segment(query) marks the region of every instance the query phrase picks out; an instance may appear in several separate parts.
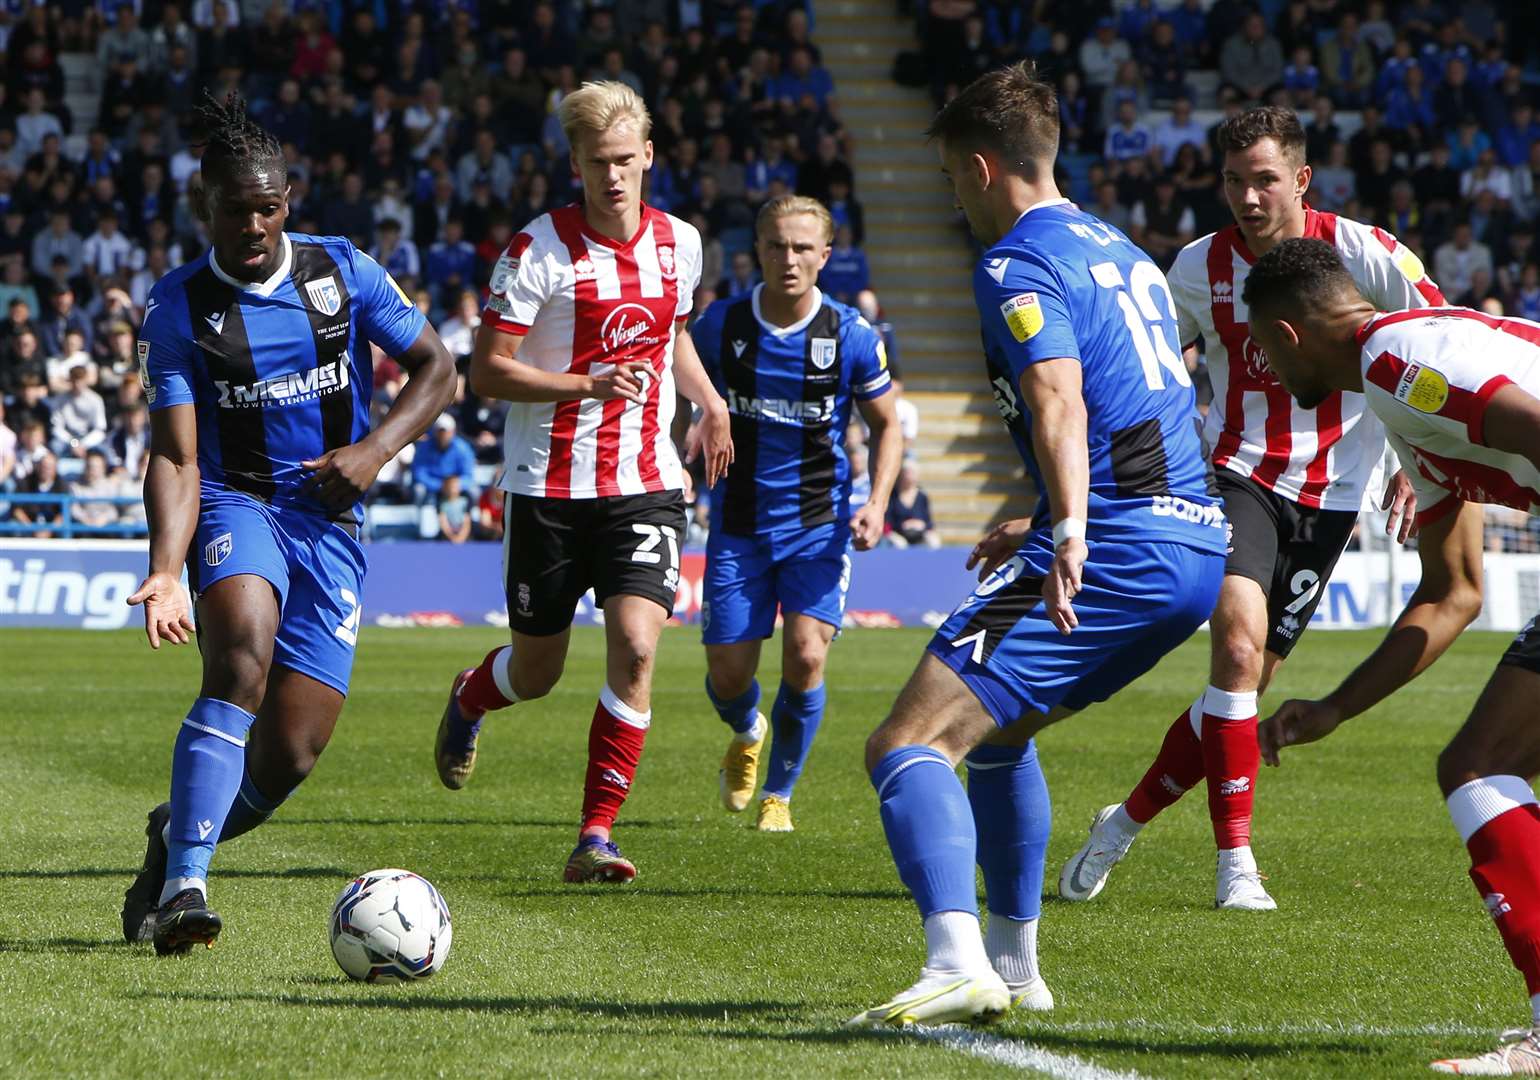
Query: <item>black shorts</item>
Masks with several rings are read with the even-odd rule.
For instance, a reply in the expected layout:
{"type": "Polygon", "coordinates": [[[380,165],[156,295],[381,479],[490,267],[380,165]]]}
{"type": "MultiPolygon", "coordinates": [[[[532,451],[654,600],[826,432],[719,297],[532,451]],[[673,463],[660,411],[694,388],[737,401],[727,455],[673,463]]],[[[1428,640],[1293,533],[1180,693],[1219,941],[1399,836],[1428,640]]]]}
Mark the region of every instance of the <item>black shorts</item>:
{"type": "Polygon", "coordinates": [[[1540,616],[1536,616],[1521,630],[1500,659],[1499,664],[1515,666],[1540,675],[1540,616]]]}
{"type": "Polygon", "coordinates": [[[505,503],[504,572],[510,628],[530,636],[551,636],[570,626],[580,599],[591,587],[600,608],[611,596],[632,595],[651,599],[671,613],[674,608],[680,573],[679,547],[687,528],[684,501],[679,491],[584,499],[546,498],[507,493],[505,503]]]}
{"type": "Polygon", "coordinates": [[[1324,593],[1326,583],[1353,530],[1357,512],[1306,508],[1228,469],[1218,469],[1215,476],[1230,527],[1226,573],[1248,578],[1259,583],[1268,599],[1268,623],[1267,650],[1285,658],[1309,622],[1324,593]]]}

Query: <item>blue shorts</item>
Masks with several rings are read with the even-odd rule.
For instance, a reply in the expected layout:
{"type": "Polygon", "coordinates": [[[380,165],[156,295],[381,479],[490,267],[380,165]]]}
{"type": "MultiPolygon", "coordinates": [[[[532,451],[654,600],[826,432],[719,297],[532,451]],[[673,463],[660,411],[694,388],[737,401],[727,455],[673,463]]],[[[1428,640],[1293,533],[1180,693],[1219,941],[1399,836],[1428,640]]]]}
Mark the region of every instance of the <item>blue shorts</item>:
{"type": "Polygon", "coordinates": [[[850,540],[848,528],[842,525],[832,528],[817,529],[788,543],[785,538],[735,536],[713,531],[708,539],[701,617],[704,644],[727,644],[767,638],[773,633],[777,611],[804,614],[839,629],[842,624],[850,572],[850,540]]]}
{"type": "Polygon", "coordinates": [[[1042,581],[1053,560],[1051,533],[1039,529],[941,625],[927,650],[958,674],[1002,728],[1029,712],[1046,712],[1059,705],[1076,710],[1108,698],[1146,672],[1210,618],[1224,574],[1225,556],[1166,541],[1092,541],[1082,575],[1082,590],[1072,601],[1079,623],[1069,636],[1061,634],[1052,624],[1041,600],[1042,581]]]}
{"type": "Polygon", "coordinates": [[[362,589],[367,560],[359,542],[346,527],[308,513],[279,510],[245,493],[225,491],[202,495],[196,538],[188,559],[189,585],[198,594],[225,578],[244,574],[257,575],[273,585],[281,613],[272,660],[347,694],[361,616],[362,589]]]}

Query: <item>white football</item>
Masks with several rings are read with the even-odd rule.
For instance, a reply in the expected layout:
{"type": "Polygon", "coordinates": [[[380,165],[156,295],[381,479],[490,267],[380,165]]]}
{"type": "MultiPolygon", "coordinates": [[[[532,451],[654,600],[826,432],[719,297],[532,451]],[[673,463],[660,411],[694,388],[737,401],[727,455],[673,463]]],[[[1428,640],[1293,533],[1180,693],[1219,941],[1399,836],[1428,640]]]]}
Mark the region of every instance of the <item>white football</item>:
{"type": "Polygon", "coordinates": [[[423,979],[434,975],[443,965],[451,947],[452,929],[449,909],[435,887],[426,879],[407,870],[391,868],[369,871],[350,882],[339,895],[332,910],[329,929],[331,948],[337,963],[350,978],[366,981],[423,979]]]}

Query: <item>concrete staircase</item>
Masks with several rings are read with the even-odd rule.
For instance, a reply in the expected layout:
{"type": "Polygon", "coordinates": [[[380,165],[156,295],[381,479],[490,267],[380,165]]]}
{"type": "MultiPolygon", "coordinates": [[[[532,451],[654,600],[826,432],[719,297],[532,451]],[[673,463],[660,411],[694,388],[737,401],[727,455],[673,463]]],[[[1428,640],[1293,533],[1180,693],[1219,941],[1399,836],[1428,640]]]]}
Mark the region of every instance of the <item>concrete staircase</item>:
{"type": "Polygon", "coordinates": [[[865,207],[867,252],[875,289],[896,332],[906,393],[920,412],[920,433],[916,449],[923,487],[929,492],[937,525],[947,542],[973,543],[988,525],[1003,516],[1029,513],[1033,500],[1020,463],[986,389],[976,310],[971,291],[972,256],[933,147],[922,136],[935,110],[927,91],[898,86],[890,77],[893,58],[902,50],[916,48],[913,19],[896,15],[892,0],[815,0],[815,39],[835,80],[842,118],[855,141],[856,193],[865,207]]]}

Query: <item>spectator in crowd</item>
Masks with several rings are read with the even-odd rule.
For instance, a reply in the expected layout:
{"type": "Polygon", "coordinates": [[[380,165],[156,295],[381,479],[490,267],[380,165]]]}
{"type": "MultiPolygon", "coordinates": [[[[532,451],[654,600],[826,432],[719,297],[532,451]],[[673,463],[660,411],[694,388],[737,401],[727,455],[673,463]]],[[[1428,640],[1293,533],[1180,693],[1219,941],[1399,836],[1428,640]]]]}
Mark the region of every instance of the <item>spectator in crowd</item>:
{"type": "Polygon", "coordinates": [[[1062,76],[1059,87],[1060,145],[1062,150],[1072,153],[1085,152],[1089,147],[1094,137],[1095,126],[1089,99],[1083,91],[1081,77],[1077,71],[1069,70],[1062,76]]]}
{"type": "Polygon", "coordinates": [[[33,473],[39,461],[52,454],[47,445],[46,425],[34,418],[19,423],[13,414],[7,421],[7,430],[13,430],[9,425],[15,425],[16,434],[15,451],[10,476],[12,490],[20,490],[19,485],[33,473]]]}
{"type": "Polygon", "coordinates": [[[1103,92],[1112,85],[1121,66],[1132,58],[1132,50],[1128,43],[1117,36],[1117,21],[1109,16],[1098,19],[1095,25],[1093,34],[1085,39],[1078,49],[1079,66],[1087,87],[1098,99],[1103,92]]]}
{"type": "MultiPolygon", "coordinates": [[[[1311,202],[1319,209],[1326,211],[1340,213],[1349,202],[1357,197],[1356,178],[1348,164],[1347,145],[1339,140],[1331,144],[1326,160],[1315,168],[1310,187],[1311,202]]],[[[1410,192],[1410,182],[1402,181],[1395,186],[1410,192]]],[[[1393,234],[1400,235],[1405,228],[1393,234]]]]}
{"type": "Polygon", "coordinates": [[[1528,320],[1540,322],[1540,266],[1532,262],[1523,266],[1517,290],[1513,293],[1513,307],[1512,314],[1528,320]]]}
{"type": "Polygon", "coordinates": [[[453,314],[439,325],[438,331],[441,339],[450,353],[462,367],[468,361],[473,348],[476,332],[481,322],[481,306],[479,293],[473,289],[464,289],[457,295],[453,314]]]}
{"type": "Polygon", "coordinates": [[[439,539],[460,545],[470,539],[474,518],[471,501],[462,489],[460,475],[450,474],[443,477],[437,496],[437,511],[439,539]]]}
{"type": "Polygon", "coordinates": [[[436,418],[431,433],[417,443],[412,464],[412,481],[415,500],[421,506],[436,498],[443,487],[444,478],[452,475],[459,477],[462,491],[475,491],[475,453],[469,443],[457,433],[457,424],[454,417],[446,413],[436,418]]]}
{"type": "Polygon", "coordinates": [[[1156,179],[1153,196],[1137,202],[1130,213],[1131,239],[1145,250],[1162,270],[1169,269],[1179,251],[1195,238],[1195,217],[1191,207],[1178,197],[1174,179],[1168,174],[1163,174],[1156,179]]]}
{"type": "Polygon", "coordinates": [[[376,230],[376,243],[368,254],[399,282],[406,281],[414,284],[421,276],[421,266],[418,248],[409,240],[403,239],[401,222],[392,216],[379,221],[376,230]]]}
{"type": "Polygon", "coordinates": [[[71,332],[81,334],[85,348],[90,348],[91,330],[90,322],[76,304],[76,295],[72,288],[66,287],[54,293],[49,302],[45,311],[36,322],[39,344],[46,356],[66,356],[65,336],[71,332]]]}
{"type": "Polygon", "coordinates": [[[500,472],[492,483],[485,487],[478,498],[473,518],[474,522],[473,535],[475,539],[487,541],[502,541],[504,532],[505,493],[497,486],[501,478],[500,472]]]}
{"type": "Polygon", "coordinates": [[[1118,164],[1134,158],[1148,158],[1155,143],[1151,131],[1138,120],[1138,109],[1132,101],[1124,101],[1119,107],[1116,121],[1107,131],[1104,142],[1103,156],[1109,163],[1118,164]]]}
{"type": "Polygon", "coordinates": [[[13,482],[13,476],[16,471],[18,435],[5,423],[5,412],[4,399],[0,396],[0,491],[10,490],[10,486],[13,482]]]}
{"type": "Polygon", "coordinates": [[[849,224],[838,227],[829,258],[819,276],[819,288],[841,302],[851,303],[856,295],[870,286],[870,273],[866,255],[855,243],[852,228],[849,224]]]}
{"type": "Polygon", "coordinates": [[[884,317],[877,294],[869,289],[865,289],[856,294],[854,303],[860,313],[870,326],[877,331],[882,340],[888,370],[892,379],[896,380],[900,379],[899,354],[895,330],[892,323],[884,317]]]}
{"type": "Polygon", "coordinates": [[[1482,192],[1490,192],[1497,202],[1505,207],[1511,202],[1513,193],[1512,176],[1509,170],[1498,163],[1495,149],[1488,148],[1480,154],[1475,165],[1461,175],[1460,194],[1466,201],[1474,201],[1482,192]]]}
{"type": "Polygon", "coordinates": [[[46,278],[51,275],[54,257],[62,256],[67,261],[68,275],[72,278],[80,274],[83,267],[83,239],[73,230],[68,207],[56,207],[50,210],[47,229],[38,233],[32,242],[31,251],[31,266],[34,274],[46,278]]]}
{"type": "Polygon", "coordinates": [[[1336,34],[1326,39],[1321,46],[1321,71],[1323,82],[1334,103],[1341,108],[1357,108],[1366,101],[1375,79],[1375,65],[1373,52],[1362,36],[1358,16],[1350,10],[1342,14],[1338,22],[1336,34]]]}
{"type": "Polygon", "coordinates": [[[1264,16],[1259,12],[1254,11],[1245,18],[1241,28],[1224,43],[1219,61],[1221,79],[1248,100],[1254,102],[1265,100],[1273,88],[1281,83],[1284,65],[1282,49],[1277,39],[1268,32],[1264,16]]]}
{"type": "Polygon", "coordinates": [[[1462,220],[1454,226],[1452,238],[1437,249],[1434,260],[1434,276],[1446,296],[1455,297],[1471,291],[1477,272],[1484,272],[1490,281],[1494,269],[1490,247],[1474,238],[1470,221],[1462,220]]]}
{"type": "Polygon", "coordinates": [[[1301,112],[1310,107],[1321,84],[1320,70],[1313,62],[1312,47],[1306,44],[1299,44],[1292,49],[1290,63],[1283,68],[1282,87],[1286,91],[1292,107],[1301,112]]]}
{"type": "Polygon", "coordinates": [[[64,341],[58,353],[45,358],[45,373],[51,393],[66,393],[69,388],[70,374],[78,367],[83,367],[87,372],[87,385],[95,387],[100,383],[99,369],[85,348],[82,330],[78,329],[69,329],[64,336],[64,341]]]}
{"type": "Polygon", "coordinates": [[[99,448],[93,448],[86,453],[83,475],[70,485],[72,500],[70,510],[72,520],[87,529],[98,529],[115,523],[119,517],[119,508],[113,500],[120,494],[121,485],[110,476],[107,455],[99,448]]]}
{"type": "Polygon", "coordinates": [[[917,465],[909,458],[903,465],[887,510],[887,540],[894,547],[919,546],[936,549],[942,543],[939,534],[935,529],[928,496],[919,486],[917,465]]]}
{"type": "Polygon", "coordinates": [[[752,253],[748,251],[738,251],[733,254],[730,261],[730,273],[717,285],[716,292],[718,298],[731,299],[747,294],[760,282],[761,278],[752,253]]]}
{"type": "Polygon", "coordinates": [[[1152,142],[1163,167],[1169,168],[1175,163],[1178,152],[1184,145],[1192,145],[1201,153],[1206,145],[1205,128],[1193,119],[1192,101],[1185,96],[1176,98],[1172,103],[1170,116],[1155,127],[1152,133],[1152,142]]]}
{"type": "Polygon", "coordinates": [[[114,423],[106,444],[115,465],[132,475],[138,473],[140,460],[146,455],[149,443],[149,418],[148,407],[141,405],[121,411],[114,423]]]}
{"type": "MultiPolygon", "coordinates": [[[[16,493],[26,495],[63,497],[69,494],[69,489],[59,474],[57,460],[51,452],[46,451],[37,459],[33,469],[16,485],[16,493]]],[[[53,528],[63,521],[62,500],[58,502],[44,502],[13,505],[11,513],[14,520],[21,524],[34,526],[30,536],[42,539],[54,536],[53,528]]]]}
{"type": "Polygon", "coordinates": [[[867,446],[863,443],[853,447],[847,447],[849,466],[849,504],[852,511],[860,508],[869,500],[871,492],[871,479],[868,469],[869,452],[867,446]]]}
{"type": "Polygon", "coordinates": [[[51,448],[57,456],[82,457],[106,438],[107,422],[105,404],[100,395],[89,386],[89,369],[84,365],[78,365],[69,372],[69,386],[66,392],[56,396],[50,404],[52,413],[51,448]]]}
{"type": "Polygon", "coordinates": [[[1109,179],[1097,185],[1095,202],[1089,207],[1090,213],[1127,234],[1132,231],[1132,216],[1128,208],[1120,200],[1117,182],[1109,179]]]}

